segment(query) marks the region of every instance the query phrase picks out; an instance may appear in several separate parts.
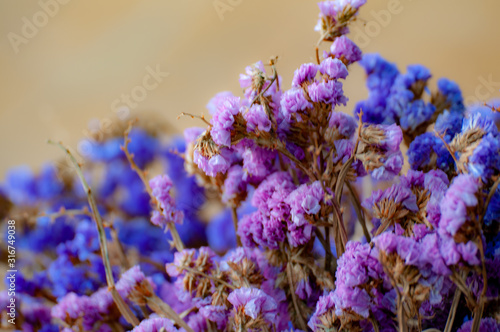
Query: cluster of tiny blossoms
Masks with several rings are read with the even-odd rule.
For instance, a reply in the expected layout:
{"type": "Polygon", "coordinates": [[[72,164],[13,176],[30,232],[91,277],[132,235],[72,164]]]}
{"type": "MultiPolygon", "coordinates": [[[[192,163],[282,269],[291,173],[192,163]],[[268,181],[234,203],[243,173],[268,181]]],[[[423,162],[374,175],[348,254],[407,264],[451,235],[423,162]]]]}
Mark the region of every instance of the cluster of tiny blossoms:
{"type": "MultiPolygon", "coordinates": [[[[226,91],[218,94],[206,105],[212,118],[199,117],[207,126],[186,129],[183,136],[164,142],[160,126],[117,123],[103,135],[82,141],[81,163],[74,162],[78,177],[68,169],[67,161],[45,167],[37,174],[24,166],[10,171],[0,187],[0,218],[16,220],[19,251],[16,298],[18,316],[14,327],[2,320],[0,328],[39,332],[60,331],[210,332],[363,331],[500,331],[500,163],[499,102],[495,102],[466,106],[457,83],[442,77],[433,88],[430,70],[420,65],[409,65],[405,74],[379,54],[364,54],[348,36],[350,26],[367,0],[320,1],[316,29],[320,35],[313,63],[302,64],[295,70],[290,87],[282,83],[277,59],[251,64],[240,76],[241,96],[226,91]],[[352,67],[359,65],[366,71],[368,98],[355,104],[353,116],[341,111],[349,102],[342,89],[352,67]],[[377,188],[364,198],[362,185],[377,188]]],[[[3,311],[10,300],[5,291],[0,296],[3,311]]]]}

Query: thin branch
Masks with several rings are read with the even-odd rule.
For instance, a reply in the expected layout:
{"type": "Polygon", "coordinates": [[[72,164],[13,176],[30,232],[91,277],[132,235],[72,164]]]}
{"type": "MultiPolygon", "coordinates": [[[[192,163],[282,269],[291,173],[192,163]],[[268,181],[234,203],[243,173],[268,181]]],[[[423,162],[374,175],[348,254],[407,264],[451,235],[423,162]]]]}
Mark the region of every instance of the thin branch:
{"type": "Polygon", "coordinates": [[[242,246],[241,240],[238,234],[238,221],[237,208],[233,206],[232,208],[231,206],[231,212],[233,224],[235,232],[237,246],[240,247],[242,246]]]}
{"type": "Polygon", "coordinates": [[[57,146],[67,154],[74,166],[83,187],[87,195],[88,201],[92,211],[93,216],[96,222],[98,231],[101,253],[103,259],[108,287],[117,306],[121,313],[127,321],[129,323],[135,327],[140,324],[137,318],[131,310],[117,291],[115,287],[115,282],[112,273],[112,268],[110,263],[106,237],[102,219],[97,207],[97,204],[94,196],[84,176],[80,165],[69,149],[59,142],[54,142],[49,139],[48,143],[57,146]]]}

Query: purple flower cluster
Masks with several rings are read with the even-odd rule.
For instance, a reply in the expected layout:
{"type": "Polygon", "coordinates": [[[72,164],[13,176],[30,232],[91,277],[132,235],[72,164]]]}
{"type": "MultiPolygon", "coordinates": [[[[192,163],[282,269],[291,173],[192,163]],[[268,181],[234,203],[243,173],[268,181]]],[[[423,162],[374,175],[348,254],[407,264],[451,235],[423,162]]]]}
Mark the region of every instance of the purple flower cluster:
{"type": "Polygon", "coordinates": [[[365,0],[320,1],[317,29],[321,37],[311,62],[299,65],[287,91],[278,72],[277,58],[271,59],[267,68],[261,60],[246,68],[239,81],[243,92],[239,97],[228,91],[218,93],[206,104],[211,119],[200,118],[207,126],[185,129],[184,136],[166,140],[157,121],[125,130],[119,122],[103,133],[93,133],[80,144],[84,180],[92,189],[83,191],[75,174],[50,164],[37,173],[24,166],[9,172],[0,186],[0,219],[10,258],[16,247],[24,253],[16,258],[16,296],[10,299],[7,292],[0,293],[1,317],[15,299],[20,317],[14,329],[26,331],[148,331],[185,332],[232,331],[377,331],[418,330],[499,331],[498,297],[500,293],[500,143],[498,101],[466,107],[459,85],[442,77],[433,89],[431,70],[419,64],[409,65],[405,73],[378,54],[362,54],[361,50],[347,35],[365,0]],[[357,62],[365,72],[368,97],[355,105],[353,116],[343,112],[348,100],[342,85],[357,62]],[[150,178],[161,167],[161,175],[150,178]]]}
{"type": "Polygon", "coordinates": [[[374,179],[381,180],[389,180],[398,175],[402,168],[404,161],[402,153],[400,149],[400,145],[403,139],[403,135],[400,127],[394,124],[390,125],[370,125],[363,127],[360,133],[360,143],[356,152],[356,158],[362,162],[365,169],[374,179]]]}
{"type": "Polygon", "coordinates": [[[480,185],[478,180],[472,176],[463,174],[456,177],[451,184],[444,197],[441,204],[441,216],[438,227],[438,231],[443,241],[441,250],[445,260],[448,265],[454,265],[461,261],[472,265],[476,265],[480,263],[478,256],[478,248],[475,242],[478,234],[474,236],[468,228],[473,227],[474,220],[470,220],[470,210],[475,208],[478,204],[478,198],[477,196],[480,185]]]}

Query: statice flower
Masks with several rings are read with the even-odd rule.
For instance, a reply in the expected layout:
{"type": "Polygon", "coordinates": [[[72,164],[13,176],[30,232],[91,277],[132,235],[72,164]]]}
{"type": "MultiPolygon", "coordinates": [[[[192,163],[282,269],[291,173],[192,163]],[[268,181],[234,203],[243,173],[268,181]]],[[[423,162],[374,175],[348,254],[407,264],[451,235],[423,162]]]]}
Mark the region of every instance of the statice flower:
{"type": "Polygon", "coordinates": [[[244,180],[245,175],[243,169],[240,165],[233,165],[227,172],[227,176],[224,182],[222,197],[222,202],[227,203],[233,206],[238,206],[240,202],[246,198],[246,188],[247,184],[244,180]]]}
{"type": "Polygon", "coordinates": [[[498,222],[500,219],[500,189],[497,188],[497,189],[492,196],[492,197],[489,203],[484,219],[484,221],[487,226],[491,226],[494,222],[498,222]]]}
{"type": "Polygon", "coordinates": [[[433,233],[426,234],[423,238],[419,239],[412,237],[408,237],[388,232],[385,232],[373,239],[376,246],[381,250],[388,254],[396,253],[404,262],[405,265],[417,267],[422,275],[427,279],[436,275],[449,275],[451,272],[445,263],[439,249],[439,240],[437,234],[433,233]]]}
{"type": "Polygon", "coordinates": [[[476,177],[481,178],[484,182],[488,182],[492,177],[492,176],[500,173],[500,138],[490,133],[483,137],[481,141],[469,158],[468,168],[470,173],[476,177]]]}
{"type": "MultiPolygon", "coordinates": [[[[390,90],[399,72],[395,64],[389,62],[383,58],[378,54],[365,54],[360,62],[359,62],[367,74],[367,78],[366,85],[370,92],[370,95],[375,95],[387,96],[390,94],[390,90]]],[[[368,110],[363,109],[363,113],[368,110]]],[[[363,119],[364,122],[367,121],[363,119]]]]}
{"type": "MultiPolygon", "coordinates": [[[[103,141],[98,141],[90,139],[87,139],[80,142],[79,149],[83,156],[94,162],[110,162],[114,160],[126,161],[125,153],[120,149],[123,144],[123,136],[116,137],[111,137],[103,141]]],[[[128,136],[130,140],[128,147],[129,152],[134,155],[134,161],[140,168],[144,168],[149,163],[154,160],[160,146],[158,139],[142,128],[133,128],[128,136]]]]}
{"type": "Polygon", "coordinates": [[[341,61],[337,59],[328,58],[324,60],[323,60],[319,66],[319,70],[322,75],[326,75],[331,79],[344,79],[347,77],[348,73],[347,69],[344,63],[341,61]]]}
{"type": "Polygon", "coordinates": [[[292,87],[300,87],[302,84],[313,81],[317,73],[318,69],[318,65],[317,65],[313,63],[305,63],[307,64],[302,64],[296,71],[295,69],[294,76],[292,82],[292,87]]]}
{"type": "Polygon", "coordinates": [[[146,280],[146,277],[138,265],[131,268],[122,274],[119,281],[116,284],[116,288],[120,295],[125,298],[129,296],[135,288],[139,286],[142,282],[146,280]]]}
{"type": "Polygon", "coordinates": [[[261,182],[267,176],[273,172],[276,168],[273,164],[277,157],[277,153],[274,150],[259,146],[251,141],[249,144],[238,146],[236,147],[242,158],[243,166],[243,180],[251,183],[255,185],[261,182]]]}
{"type": "Polygon", "coordinates": [[[495,111],[500,108],[500,98],[495,98],[485,103],[479,102],[468,106],[465,113],[467,116],[471,116],[476,113],[480,113],[484,117],[493,119],[497,126],[500,126],[500,112],[495,111]]]}
{"type": "MultiPolygon", "coordinates": [[[[206,231],[208,244],[215,252],[223,252],[236,247],[236,239],[234,226],[232,218],[232,214],[230,209],[224,209],[212,218],[207,226],[206,231]]],[[[241,220],[245,216],[255,211],[255,208],[247,201],[245,201],[240,208],[237,209],[238,220],[241,220]]]]}
{"type": "Polygon", "coordinates": [[[209,176],[215,176],[219,173],[225,173],[229,168],[231,164],[232,156],[232,152],[227,149],[221,149],[218,154],[211,156],[213,157],[208,158],[204,156],[197,150],[194,151],[193,160],[196,165],[204,172],[209,176]]]}
{"type": "Polygon", "coordinates": [[[376,249],[371,249],[369,244],[362,244],[352,241],[347,244],[345,252],[338,261],[338,267],[336,273],[336,287],[333,293],[333,300],[335,307],[335,316],[339,317],[342,324],[354,323],[360,321],[369,317],[371,311],[376,311],[378,305],[381,305],[383,294],[384,282],[384,275],[383,268],[378,259],[378,253],[376,249]]]}
{"type": "Polygon", "coordinates": [[[321,331],[319,327],[331,328],[335,322],[331,320],[335,318],[334,314],[335,306],[333,297],[334,293],[332,292],[327,294],[320,297],[317,302],[315,311],[311,317],[308,322],[308,326],[314,331],[321,331]]]}
{"type": "Polygon", "coordinates": [[[351,116],[347,114],[340,112],[332,112],[330,118],[329,123],[329,127],[332,131],[332,140],[334,141],[340,139],[351,139],[356,130],[357,126],[356,120],[351,116]]]}
{"type": "MultiPolygon", "coordinates": [[[[378,54],[365,54],[347,35],[365,0],[320,1],[314,63],[303,63],[293,74],[290,90],[283,91],[278,58],[270,59],[268,72],[261,61],[247,67],[240,77],[241,96],[226,91],[216,94],[206,106],[211,116],[206,128],[189,128],[183,136],[167,140],[162,134],[164,127],[155,120],[134,129],[120,121],[107,128],[93,128],[79,146],[81,165],[77,173],[65,171],[65,163],[43,166],[39,172],[23,167],[9,171],[0,186],[0,217],[9,265],[15,255],[16,295],[0,292],[0,312],[12,315],[11,302],[15,300],[18,317],[14,329],[31,332],[82,331],[106,332],[132,330],[136,332],[219,331],[395,331],[402,323],[410,330],[468,330],[477,325],[480,331],[499,331],[498,297],[500,293],[500,187],[500,164],[499,101],[466,107],[458,84],[443,77],[430,89],[431,70],[419,64],[409,65],[405,73],[378,54]],[[339,105],[348,105],[342,80],[348,79],[350,64],[358,62],[366,74],[367,98],[356,104],[353,116],[340,112],[339,105]],[[401,146],[403,141],[408,148],[405,161],[401,146]],[[91,189],[79,185],[82,177],[91,189]],[[124,302],[115,301],[115,289],[124,302]],[[110,274],[116,285],[108,285],[110,274]],[[168,226],[169,233],[156,228],[168,226]],[[164,175],[149,177],[154,171],[164,175]]],[[[13,287],[11,276],[5,286],[13,287]]]]}
{"type": "Polygon", "coordinates": [[[319,181],[317,181],[309,185],[305,184],[300,186],[289,195],[284,201],[291,207],[291,217],[293,222],[298,225],[306,224],[306,215],[310,215],[317,214],[321,208],[321,201],[323,200],[324,192],[319,181]]]}
{"type": "Polygon", "coordinates": [[[340,23],[340,27],[336,27],[337,22],[347,22],[355,17],[359,8],[366,3],[366,0],[343,0],[339,1],[323,1],[318,3],[320,10],[319,19],[315,28],[316,31],[320,32],[324,39],[328,41],[333,41],[335,38],[348,32],[348,28],[340,23]]]}
{"type": "Polygon", "coordinates": [[[233,93],[229,91],[225,91],[217,93],[211,100],[210,100],[206,106],[206,107],[212,115],[216,113],[218,109],[222,107],[222,105],[226,99],[233,97],[234,97],[233,93]]]}
{"type": "Polygon", "coordinates": [[[463,98],[459,85],[455,82],[445,78],[440,78],[437,83],[438,89],[440,93],[445,99],[447,104],[446,107],[450,112],[457,112],[461,113],[465,110],[463,98]]]}
{"type": "Polygon", "coordinates": [[[247,131],[254,131],[257,129],[260,131],[269,132],[271,128],[271,122],[263,107],[260,105],[252,105],[248,110],[243,113],[244,118],[247,122],[247,131]]]}
{"type": "Polygon", "coordinates": [[[165,226],[169,222],[173,222],[178,224],[182,223],[183,217],[184,217],[183,213],[175,208],[175,204],[174,200],[170,194],[170,190],[173,188],[173,183],[167,175],[160,175],[152,179],[151,179],[149,183],[152,191],[152,194],[155,198],[157,202],[158,206],[158,210],[153,211],[153,215],[151,219],[152,223],[159,226],[165,226]]]}
{"type": "Polygon", "coordinates": [[[424,134],[417,136],[411,143],[407,152],[408,158],[411,168],[415,170],[428,171],[437,168],[447,173],[449,173],[455,170],[455,163],[452,156],[440,138],[432,133],[424,133],[424,134]]]}
{"type": "Polygon", "coordinates": [[[29,205],[34,204],[37,199],[44,200],[62,192],[62,183],[60,183],[55,174],[52,166],[46,165],[39,176],[36,176],[28,166],[23,166],[10,170],[7,174],[4,186],[4,190],[9,200],[15,204],[22,205],[29,205]]]}
{"type": "Polygon", "coordinates": [[[52,309],[52,317],[57,318],[65,322],[70,326],[77,326],[81,324],[85,330],[92,330],[94,325],[101,317],[96,306],[88,296],[79,296],[74,293],[70,293],[62,298],[52,309]]]}
{"type": "Polygon", "coordinates": [[[480,113],[476,113],[464,118],[462,125],[461,134],[464,135],[473,133],[478,132],[485,134],[492,134],[497,137],[498,133],[498,129],[496,126],[494,121],[490,118],[482,116],[480,113]]]}
{"type": "Polygon", "coordinates": [[[401,176],[400,181],[402,186],[411,189],[413,194],[415,195],[419,210],[416,216],[412,216],[413,220],[420,222],[431,228],[437,228],[441,215],[440,208],[441,202],[447,189],[448,189],[449,181],[447,175],[443,172],[439,170],[432,170],[426,173],[410,170],[406,176],[401,176]]]}
{"type": "Polygon", "coordinates": [[[438,116],[434,128],[435,131],[444,136],[445,140],[449,143],[457,133],[458,134],[461,130],[464,117],[461,112],[451,112],[446,109],[443,113],[438,116]]]}
{"type": "Polygon", "coordinates": [[[327,81],[315,82],[308,86],[308,91],[309,95],[312,101],[317,103],[321,102],[335,106],[340,104],[345,105],[348,99],[343,95],[342,83],[334,80],[329,80],[327,81]]]}
{"type": "Polygon", "coordinates": [[[281,87],[281,77],[278,77],[276,81],[272,83],[270,87],[271,82],[268,78],[262,61],[258,61],[252,65],[245,68],[245,74],[240,74],[240,78],[239,80],[241,88],[245,90],[245,98],[250,101],[254,99],[257,95],[257,94],[266,89],[267,90],[264,96],[269,98],[272,102],[274,104],[279,101],[280,96],[281,92],[278,88],[278,83],[281,87]]]}
{"type": "Polygon", "coordinates": [[[368,209],[372,209],[374,218],[372,221],[379,233],[383,231],[388,227],[402,222],[402,218],[406,217],[409,212],[418,212],[417,199],[415,195],[410,188],[401,183],[399,184],[395,184],[385,190],[379,190],[372,192],[372,195],[368,199],[363,202],[363,206],[368,209]]]}

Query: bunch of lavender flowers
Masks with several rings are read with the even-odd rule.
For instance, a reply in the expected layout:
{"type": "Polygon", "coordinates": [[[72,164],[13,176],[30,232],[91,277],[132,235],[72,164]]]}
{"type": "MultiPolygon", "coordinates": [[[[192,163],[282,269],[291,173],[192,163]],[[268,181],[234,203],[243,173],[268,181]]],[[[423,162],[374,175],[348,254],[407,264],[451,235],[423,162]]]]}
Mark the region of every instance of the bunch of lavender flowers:
{"type": "MultiPolygon", "coordinates": [[[[194,127],[165,143],[161,126],[116,122],[109,131],[82,140],[80,162],[61,144],[73,167],[64,162],[46,166],[38,174],[23,166],[8,173],[0,188],[0,217],[16,220],[19,248],[32,254],[18,259],[17,302],[21,306],[15,328],[24,331],[275,331],[458,331],[498,331],[500,327],[500,224],[500,135],[498,129],[498,102],[466,108],[458,84],[442,77],[431,92],[432,73],[422,65],[409,65],[405,74],[378,54],[364,54],[349,37],[349,25],[361,15],[365,0],[320,1],[317,30],[320,34],[313,63],[302,64],[295,70],[290,88],[284,87],[276,57],[266,67],[261,60],[245,68],[239,79],[243,94],[239,97],[228,91],[219,93],[206,105],[212,119],[196,115],[206,127],[194,127]],[[358,61],[367,74],[368,98],[357,103],[352,116],[338,110],[349,102],[342,85],[358,61]],[[379,187],[366,197],[360,196],[360,184],[379,187]]],[[[2,310],[7,306],[7,293],[1,293],[2,310]]],[[[14,241],[5,233],[4,241],[14,241]]]]}

